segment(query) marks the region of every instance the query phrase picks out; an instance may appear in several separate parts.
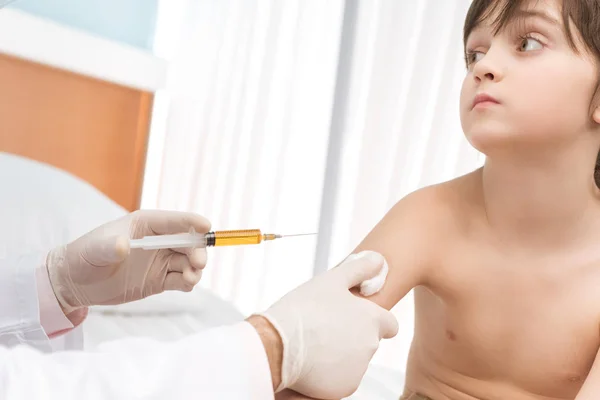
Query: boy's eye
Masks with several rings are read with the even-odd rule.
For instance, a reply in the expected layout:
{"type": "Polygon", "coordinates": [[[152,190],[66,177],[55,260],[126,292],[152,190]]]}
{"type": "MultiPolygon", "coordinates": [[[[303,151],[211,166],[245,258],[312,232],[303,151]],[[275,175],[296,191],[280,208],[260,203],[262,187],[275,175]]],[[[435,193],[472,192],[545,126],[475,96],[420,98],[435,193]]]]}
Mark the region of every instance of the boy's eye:
{"type": "Polygon", "coordinates": [[[484,54],[483,52],[477,51],[468,51],[466,55],[466,64],[469,65],[473,64],[479,61],[483,58],[484,54]]]}
{"type": "Polygon", "coordinates": [[[539,50],[543,48],[543,46],[540,41],[530,37],[522,37],[521,39],[521,43],[519,49],[521,51],[528,51],[539,50]]]}

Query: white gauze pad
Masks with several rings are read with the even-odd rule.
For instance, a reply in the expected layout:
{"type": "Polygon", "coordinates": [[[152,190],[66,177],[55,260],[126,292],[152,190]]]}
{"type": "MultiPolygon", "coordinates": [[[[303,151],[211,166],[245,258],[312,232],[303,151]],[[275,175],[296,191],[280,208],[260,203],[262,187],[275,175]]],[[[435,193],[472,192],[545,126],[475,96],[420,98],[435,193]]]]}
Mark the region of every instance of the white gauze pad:
{"type": "MultiPolygon", "coordinates": [[[[387,261],[384,259],[383,265],[380,271],[375,277],[368,280],[362,282],[360,286],[360,294],[366,297],[371,296],[375,294],[381,290],[384,284],[388,274],[389,269],[387,261]]],[[[361,254],[367,253],[370,251],[364,251],[357,254],[352,254],[347,257],[345,261],[351,261],[360,257],[361,254]]]]}

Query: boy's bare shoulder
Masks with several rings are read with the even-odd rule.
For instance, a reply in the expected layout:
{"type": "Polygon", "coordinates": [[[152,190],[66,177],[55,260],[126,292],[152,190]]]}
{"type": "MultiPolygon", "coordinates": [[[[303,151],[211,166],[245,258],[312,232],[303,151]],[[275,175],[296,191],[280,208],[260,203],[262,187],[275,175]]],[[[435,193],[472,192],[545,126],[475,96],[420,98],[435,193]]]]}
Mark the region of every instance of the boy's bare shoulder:
{"type": "Polygon", "coordinates": [[[446,249],[460,236],[459,232],[469,219],[469,213],[475,203],[477,190],[476,185],[477,181],[475,172],[447,182],[422,188],[406,196],[396,203],[354,251],[371,250],[382,253],[388,262],[390,269],[388,280],[381,293],[373,296],[372,300],[389,309],[394,305],[412,288],[419,285],[427,285],[432,270],[442,261],[446,249]]]}
{"type": "Polygon", "coordinates": [[[415,249],[431,248],[432,243],[439,244],[449,238],[456,230],[460,230],[470,220],[469,215],[477,206],[477,178],[478,170],[471,173],[446,182],[425,187],[415,191],[405,196],[394,205],[363,241],[361,248],[382,248],[391,249],[398,248],[400,242],[404,244],[400,247],[409,246],[415,249]]]}
{"type": "Polygon", "coordinates": [[[392,219],[401,219],[405,223],[412,222],[414,228],[418,230],[427,230],[429,234],[443,233],[444,228],[459,227],[461,223],[466,222],[470,213],[479,205],[478,192],[478,170],[471,173],[446,182],[425,187],[409,194],[396,203],[387,216],[392,219]]]}

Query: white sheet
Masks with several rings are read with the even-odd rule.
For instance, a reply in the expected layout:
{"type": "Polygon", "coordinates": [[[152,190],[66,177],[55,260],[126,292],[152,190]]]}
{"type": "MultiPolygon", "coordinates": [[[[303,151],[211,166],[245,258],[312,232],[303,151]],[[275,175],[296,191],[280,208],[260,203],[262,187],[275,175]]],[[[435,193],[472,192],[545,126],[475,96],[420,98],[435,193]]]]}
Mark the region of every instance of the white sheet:
{"type": "Polygon", "coordinates": [[[404,388],[404,384],[405,380],[403,371],[389,368],[390,367],[371,364],[368,369],[357,392],[348,398],[352,400],[398,400],[402,393],[404,388]]]}
{"type": "Polygon", "coordinates": [[[243,320],[244,316],[232,305],[204,289],[196,288],[192,293],[172,292],[167,292],[148,298],[143,301],[108,307],[96,307],[92,309],[84,326],[84,330],[87,348],[95,348],[99,343],[128,336],[149,337],[166,341],[176,340],[205,329],[234,323],[243,320]]]}

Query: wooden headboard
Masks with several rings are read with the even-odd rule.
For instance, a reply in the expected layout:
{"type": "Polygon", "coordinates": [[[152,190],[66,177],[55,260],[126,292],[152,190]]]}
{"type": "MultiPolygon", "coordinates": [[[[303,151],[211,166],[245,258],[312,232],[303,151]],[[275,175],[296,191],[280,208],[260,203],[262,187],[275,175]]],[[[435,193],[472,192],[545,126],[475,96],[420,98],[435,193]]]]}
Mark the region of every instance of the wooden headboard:
{"type": "Polygon", "coordinates": [[[17,154],[58,167],[75,175],[92,184],[109,197],[128,210],[134,210],[139,207],[145,162],[146,149],[153,94],[136,90],[88,77],[0,54],[0,151],[17,154]]]}
{"type": "Polygon", "coordinates": [[[115,67],[134,69],[128,75],[141,75],[150,68],[128,65],[127,55],[135,60],[148,56],[116,44],[52,25],[19,12],[6,9],[1,13],[0,29],[10,30],[5,25],[12,25],[9,41],[2,43],[0,34],[0,151],[16,154],[49,164],[69,172],[93,185],[124,208],[131,211],[139,208],[140,202],[153,97],[153,91],[121,83],[116,79],[100,79],[92,73],[81,73],[76,70],[100,71],[95,75],[115,77],[115,67]],[[30,55],[36,52],[53,60],[37,60],[30,55]],[[76,68],[62,68],[56,64],[70,64],[76,68]],[[15,38],[23,38],[20,47],[15,44],[15,38]],[[37,35],[34,40],[27,36],[37,35]]]}

